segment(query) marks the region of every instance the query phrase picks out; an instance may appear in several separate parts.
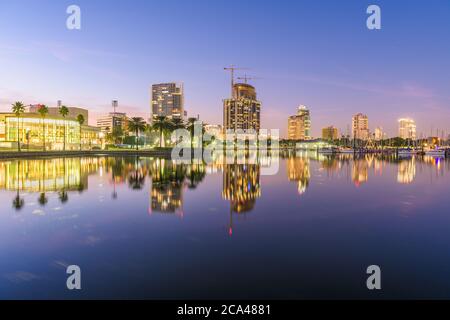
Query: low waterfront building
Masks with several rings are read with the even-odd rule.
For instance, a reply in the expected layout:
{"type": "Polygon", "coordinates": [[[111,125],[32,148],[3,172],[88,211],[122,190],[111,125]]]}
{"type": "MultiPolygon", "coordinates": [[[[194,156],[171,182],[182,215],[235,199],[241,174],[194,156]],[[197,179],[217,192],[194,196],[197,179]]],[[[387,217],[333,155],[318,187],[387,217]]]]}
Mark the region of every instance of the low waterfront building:
{"type": "Polygon", "coordinates": [[[17,141],[31,149],[41,149],[45,145],[47,150],[63,150],[65,141],[66,150],[79,150],[81,144],[83,149],[89,149],[93,147],[100,147],[102,143],[99,129],[88,125],[81,125],[75,120],[71,118],[64,118],[58,115],[49,115],[42,117],[36,113],[25,113],[18,117],[12,113],[0,113],[0,146],[6,148],[17,148],[17,141]]]}

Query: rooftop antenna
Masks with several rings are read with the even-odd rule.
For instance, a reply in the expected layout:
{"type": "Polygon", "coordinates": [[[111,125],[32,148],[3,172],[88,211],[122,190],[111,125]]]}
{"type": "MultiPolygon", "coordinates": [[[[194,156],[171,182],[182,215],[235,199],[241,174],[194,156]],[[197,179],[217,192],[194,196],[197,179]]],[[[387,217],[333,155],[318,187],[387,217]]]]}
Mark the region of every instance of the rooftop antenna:
{"type": "Polygon", "coordinates": [[[235,70],[248,70],[248,68],[239,68],[234,65],[230,65],[229,67],[224,67],[225,72],[226,71],[230,71],[231,75],[231,95],[232,99],[234,97],[234,93],[233,89],[234,85],[234,74],[235,70]]]}

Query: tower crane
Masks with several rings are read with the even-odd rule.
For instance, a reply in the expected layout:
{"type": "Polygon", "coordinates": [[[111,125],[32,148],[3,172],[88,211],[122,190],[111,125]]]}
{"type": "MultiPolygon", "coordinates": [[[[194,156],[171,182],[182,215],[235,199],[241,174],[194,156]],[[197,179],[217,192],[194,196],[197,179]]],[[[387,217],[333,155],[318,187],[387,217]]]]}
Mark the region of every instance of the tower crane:
{"type": "Polygon", "coordinates": [[[231,97],[233,97],[234,78],[234,74],[235,70],[248,70],[248,68],[239,68],[234,65],[230,65],[229,67],[224,67],[225,72],[226,71],[230,71],[231,75],[231,97]]]}

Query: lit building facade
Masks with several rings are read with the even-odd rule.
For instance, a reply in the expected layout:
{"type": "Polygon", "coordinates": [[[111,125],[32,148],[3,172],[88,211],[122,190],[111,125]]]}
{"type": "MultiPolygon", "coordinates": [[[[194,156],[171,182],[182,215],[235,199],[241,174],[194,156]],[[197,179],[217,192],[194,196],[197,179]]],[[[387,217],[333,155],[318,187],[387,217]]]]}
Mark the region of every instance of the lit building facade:
{"type": "Polygon", "coordinates": [[[78,191],[88,189],[88,175],[97,171],[102,161],[100,158],[54,158],[50,159],[25,159],[17,161],[11,161],[0,163],[0,190],[18,190],[28,192],[52,192],[59,191],[63,189],[67,191],[78,191]]]}
{"type": "Polygon", "coordinates": [[[398,120],[399,122],[399,137],[403,139],[410,139],[415,140],[416,138],[416,125],[414,120],[409,118],[403,118],[398,120]]]}
{"type": "Polygon", "coordinates": [[[79,150],[81,144],[83,148],[87,149],[101,146],[101,141],[100,132],[97,128],[86,125],[81,126],[76,120],[64,118],[60,116],[50,116],[42,117],[38,114],[32,113],[25,113],[18,117],[12,113],[2,113],[0,116],[0,141],[4,147],[16,148],[18,139],[22,145],[26,145],[29,148],[42,148],[45,141],[46,150],[63,150],[65,141],[66,150],[79,150]]]}
{"type": "Polygon", "coordinates": [[[223,126],[225,130],[253,130],[258,133],[261,127],[260,115],[261,109],[261,102],[257,100],[255,88],[248,84],[238,83],[233,85],[233,97],[230,99],[225,99],[223,102],[223,126]]]}
{"type": "Polygon", "coordinates": [[[323,128],[322,131],[322,139],[331,141],[332,140],[337,140],[339,136],[338,130],[337,128],[333,126],[328,126],[330,127],[323,128]]]}
{"type": "Polygon", "coordinates": [[[126,113],[112,112],[107,115],[99,118],[97,120],[97,128],[99,128],[101,132],[105,133],[106,134],[111,133],[113,132],[115,128],[120,128],[125,131],[127,125],[128,119],[126,113]]]}
{"type": "Polygon", "coordinates": [[[369,138],[369,123],[367,115],[361,114],[363,113],[359,113],[355,115],[354,115],[352,119],[352,130],[353,136],[355,139],[364,140],[368,140],[369,138]]]}
{"type": "Polygon", "coordinates": [[[374,137],[376,141],[379,141],[384,139],[384,135],[383,128],[381,127],[376,127],[374,133],[374,137]]]}
{"type": "Polygon", "coordinates": [[[309,109],[305,106],[302,105],[298,107],[297,114],[289,117],[288,120],[288,139],[295,140],[312,140],[311,133],[311,120],[310,113],[309,109]]]}
{"type": "Polygon", "coordinates": [[[153,118],[160,116],[164,116],[170,119],[184,119],[185,115],[184,106],[184,91],[183,84],[175,83],[162,83],[152,85],[152,98],[151,105],[153,118]]]}
{"type": "Polygon", "coordinates": [[[260,164],[225,164],[223,168],[223,186],[222,197],[225,199],[230,201],[232,211],[238,213],[250,212],[254,207],[257,199],[261,196],[260,175],[260,164]]]}

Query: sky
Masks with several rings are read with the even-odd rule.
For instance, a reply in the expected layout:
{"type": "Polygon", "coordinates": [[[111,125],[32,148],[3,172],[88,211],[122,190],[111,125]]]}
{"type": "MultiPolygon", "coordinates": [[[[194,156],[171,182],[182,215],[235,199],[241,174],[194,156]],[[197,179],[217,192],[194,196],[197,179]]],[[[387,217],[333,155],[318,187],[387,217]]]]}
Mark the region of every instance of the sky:
{"type": "Polygon", "coordinates": [[[346,133],[353,114],[360,112],[368,114],[370,129],[380,126],[390,135],[397,135],[398,117],[410,117],[416,120],[418,134],[429,135],[439,130],[450,134],[450,0],[383,1],[347,0],[343,1],[323,0],[178,0],[164,1],[142,0],[0,0],[0,113],[9,111],[14,100],[28,104],[43,103],[53,107],[59,99],[66,105],[85,107],[90,111],[89,124],[95,124],[95,118],[112,110],[110,100],[119,99],[119,110],[131,116],[150,117],[150,84],[175,81],[184,83],[186,108],[190,117],[200,115],[201,119],[210,124],[222,124],[222,100],[230,95],[230,74],[222,69],[231,64],[249,69],[237,72],[238,76],[246,74],[259,78],[249,82],[255,86],[262,105],[262,128],[279,129],[283,137],[286,133],[287,117],[295,113],[298,105],[307,105],[311,111],[313,136],[320,137],[322,127],[334,125],[346,133]],[[67,7],[73,3],[81,7],[81,30],[66,29],[67,7]],[[381,7],[381,30],[368,30],[366,9],[371,3],[381,7]]]}

